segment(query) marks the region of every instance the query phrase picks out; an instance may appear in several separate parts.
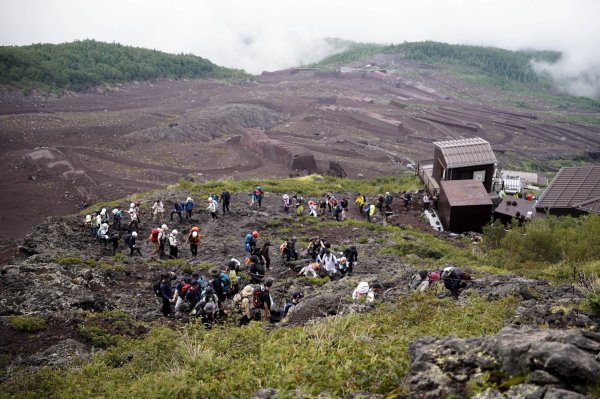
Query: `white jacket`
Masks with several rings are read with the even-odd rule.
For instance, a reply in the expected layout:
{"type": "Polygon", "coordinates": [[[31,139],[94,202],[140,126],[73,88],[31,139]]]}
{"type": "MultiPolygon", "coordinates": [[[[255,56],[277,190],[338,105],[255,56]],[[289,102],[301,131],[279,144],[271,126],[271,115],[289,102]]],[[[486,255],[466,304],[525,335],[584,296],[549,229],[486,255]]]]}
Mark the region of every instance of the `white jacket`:
{"type": "Polygon", "coordinates": [[[330,255],[325,254],[320,258],[320,262],[323,263],[326,272],[331,273],[335,273],[337,270],[337,260],[336,256],[332,253],[328,254],[330,255]]]}
{"type": "Polygon", "coordinates": [[[169,245],[174,247],[178,246],[178,243],[175,235],[171,234],[169,237],[169,245]]]}

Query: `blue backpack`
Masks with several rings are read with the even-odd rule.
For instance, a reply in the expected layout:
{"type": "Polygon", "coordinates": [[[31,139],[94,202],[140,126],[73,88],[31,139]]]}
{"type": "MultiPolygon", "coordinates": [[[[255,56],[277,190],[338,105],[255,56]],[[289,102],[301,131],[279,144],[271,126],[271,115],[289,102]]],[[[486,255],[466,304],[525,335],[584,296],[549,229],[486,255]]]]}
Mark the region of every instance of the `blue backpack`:
{"type": "Polygon", "coordinates": [[[228,275],[222,272],[219,275],[223,289],[223,293],[227,294],[229,291],[231,283],[231,281],[228,275]]]}
{"type": "Polygon", "coordinates": [[[249,252],[251,251],[250,244],[252,240],[252,233],[248,233],[245,237],[244,242],[245,249],[248,253],[249,252]]]}

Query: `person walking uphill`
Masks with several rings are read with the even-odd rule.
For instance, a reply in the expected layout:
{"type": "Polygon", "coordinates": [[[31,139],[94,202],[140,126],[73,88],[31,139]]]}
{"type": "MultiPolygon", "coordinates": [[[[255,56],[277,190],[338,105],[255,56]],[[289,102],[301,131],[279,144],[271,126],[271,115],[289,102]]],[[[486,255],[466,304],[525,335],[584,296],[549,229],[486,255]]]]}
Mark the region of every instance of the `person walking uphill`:
{"type": "Polygon", "coordinates": [[[169,236],[169,257],[172,258],[178,258],[178,246],[179,244],[177,240],[178,230],[174,229],[169,236]]]}
{"type": "Polygon", "coordinates": [[[252,193],[250,206],[252,207],[255,203],[258,204],[259,209],[262,205],[262,201],[264,194],[264,192],[261,186],[256,186],[252,193]]]}
{"type": "Polygon", "coordinates": [[[176,214],[178,215],[180,223],[181,222],[183,222],[183,218],[182,213],[184,211],[184,207],[183,203],[179,202],[174,203],[173,206],[173,210],[171,211],[170,218],[171,222],[173,219],[173,215],[176,214]]]}
{"type": "Polygon", "coordinates": [[[162,312],[164,317],[169,317],[171,310],[171,304],[173,301],[172,296],[173,298],[173,293],[170,281],[170,274],[161,274],[161,280],[159,288],[160,290],[160,294],[162,301],[162,312]]]}
{"type": "Polygon", "coordinates": [[[250,254],[253,254],[257,244],[257,240],[256,240],[259,236],[260,235],[257,231],[253,231],[253,232],[247,234],[244,239],[244,250],[250,254]]]}
{"type": "Polygon", "coordinates": [[[216,212],[217,212],[216,204],[212,197],[209,197],[208,200],[208,204],[207,209],[209,212],[212,218],[212,220],[218,220],[218,216],[216,212]]]}
{"type": "Polygon", "coordinates": [[[225,189],[223,189],[221,193],[221,197],[223,214],[223,216],[227,210],[227,213],[231,213],[229,208],[231,197],[230,193],[225,189]]]}
{"type": "Polygon", "coordinates": [[[184,206],[185,210],[185,216],[186,220],[191,218],[194,206],[194,203],[191,197],[187,197],[187,198],[186,202],[184,206]]]}
{"type": "Polygon", "coordinates": [[[128,233],[125,237],[125,244],[129,246],[130,250],[130,252],[129,256],[132,257],[135,251],[141,256],[142,256],[139,247],[136,246],[136,242],[138,235],[136,231],[132,231],[134,232],[128,233]]]}
{"type": "Polygon", "coordinates": [[[188,236],[188,241],[190,245],[190,251],[193,257],[197,257],[198,246],[200,241],[199,229],[197,226],[193,226],[188,236]]]}

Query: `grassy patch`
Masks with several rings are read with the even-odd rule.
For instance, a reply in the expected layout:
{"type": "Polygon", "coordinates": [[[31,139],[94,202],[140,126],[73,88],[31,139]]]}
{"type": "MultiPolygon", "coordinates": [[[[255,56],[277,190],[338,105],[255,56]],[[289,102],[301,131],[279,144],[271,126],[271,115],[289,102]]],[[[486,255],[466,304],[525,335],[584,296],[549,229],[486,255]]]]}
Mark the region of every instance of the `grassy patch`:
{"type": "Polygon", "coordinates": [[[46,322],[44,318],[36,316],[18,315],[12,315],[7,317],[9,324],[12,328],[18,331],[24,332],[33,333],[46,329],[46,322]]]}
{"type": "Polygon", "coordinates": [[[295,388],[310,396],[322,394],[334,397],[346,397],[357,391],[383,395],[398,391],[409,368],[407,348],[409,342],[422,335],[444,336],[454,334],[460,337],[479,336],[497,332],[514,311],[517,302],[513,297],[491,302],[472,297],[463,307],[451,301],[441,301],[429,296],[414,296],[366,314],[332,317],[314,325],[266,331],[259,322],[246,327],[215,328],[209,331],[191,325],[180,333],[156,326],[145,338],[136,341],[122,340],[103,354],[97,354],[89,363],[68,372],[43,372],[4,384],[5,393],[27,398],[37,395],[66,398],[87,397],[159,398],[166,397],[208,397],[215,398],[250,397],[260,387],[272,387],[279,390],[281,399],[294,397],[295,388]]]}
{"type": "Polygon", "coordinates": [[[85,259],[77,257],[67,256],[60,256],[56,258],[55,257],[55,262],[60,265],[81,265],[91,267],[98,267],[98,262],[92,259],[85,259]]]}

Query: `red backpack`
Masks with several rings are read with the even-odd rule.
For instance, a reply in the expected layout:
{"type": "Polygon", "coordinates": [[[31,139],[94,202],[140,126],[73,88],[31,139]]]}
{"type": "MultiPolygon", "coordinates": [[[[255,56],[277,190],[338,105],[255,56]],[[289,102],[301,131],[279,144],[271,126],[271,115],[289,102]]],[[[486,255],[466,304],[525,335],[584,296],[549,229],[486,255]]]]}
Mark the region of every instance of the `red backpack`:
{"type": "Polygon", "coordinates": [[[182,294],[185,299],[185,297],[188,291],[191,287],[191,284],[187,283],[182,287],[182,294]]]}
{"type": "Polygon", "coordinates": [[[152,242],[158,242],[159,229],[158,228],[154,228],[152,231],[150,236],[149,239],[152,242]]]}

